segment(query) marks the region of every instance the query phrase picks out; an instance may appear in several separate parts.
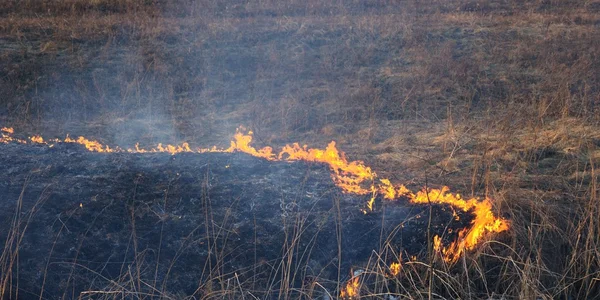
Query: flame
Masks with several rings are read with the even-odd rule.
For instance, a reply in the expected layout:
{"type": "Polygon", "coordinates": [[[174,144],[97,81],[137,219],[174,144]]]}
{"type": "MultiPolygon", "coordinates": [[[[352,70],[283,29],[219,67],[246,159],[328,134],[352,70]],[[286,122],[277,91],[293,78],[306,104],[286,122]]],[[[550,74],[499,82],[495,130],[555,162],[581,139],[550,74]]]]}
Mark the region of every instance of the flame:
{"type": "Polygon", "coordinates": [[[331,141],[325,149],[319,149],[309,148],[305,145],[301,147],[297,142],[291,145],[285,145],[279,153],[275,154],[272,147],[266,147],[257,149],[250,145],[253,135],[253,131],[243,134],[243,127],[237,130],[229,148],[223,150],[219,150],[215,148],[207,149],[201,149],[197,152],[241,152],[274,161],[297,161],[301,160],[328,164],[332,172],[332,177],[335,182],[344,192],[364,195],[374,191],[374,186],[364,187],[361,184],[366,181],[372,181],[376,175],[372,170],[361,161],[348,161],[343,152],[338,151],[335,142],[331,141]]]}
{"type": "Polygon", "coordinates": [[[390,271],[393,276],[397,276],[400,273],[402,266],[399,262],[393,262],[390,266],[390,271]]]}
{"type": "MultiPolygon", "coordinates": [[[[484,236],[486,233],[501,232],[507,230],[509,226],[508,221],[494,216],[492,210],[492,203],[489,197],[479,202],[475,197],[467,200],[462,198],[460,194],[455,194],[449,193],[449,188],[445,186],[440,189],[421,190],[416,194],[410,194],[409,198],[412,203],[423,203],[448,204],[465,212],[472,211],[474,218],[469,228],[465,228],[459,231],[457,240],[453,242],[448,246],[441,249],[447,262],[455,262],[465,250],[472,250],[484,236]]],[[[440,248],[441,240],[438,241],[438,248],[440,248]]]]}
{"type": "Polygon", "coordinates": [[[3,143],[7,143],[11,142],[16,141],[15,139],[10,136],[10,135],[14,133],[14,129],[9,127],[3,127],[1,128],[0,129],[0,142],[3,143]]]}
{"type": "Polygon", "coordinates": [[[231,143],[230,147],[224,150],[223,152],[243,152],[252,155],[252,156],[264,158],[270,160],[275,160],[275,155],[274,155],[271,147],[265,147],[258,150],[251,146],[250,145],[252,138],[253,132],[250,130],[246,136],[242,132],[243,128],[239,128],[236,132],[234,139],[231,143]]]}
{"type": "Polygon", "coordinates": [[[86,138],[82,136],[78,137],[79,138],[75,140],[71,138],[67,135],[67,136],[63,141],[63,142],[68,143],[75,143],[80,144],[85,146],[87,150],[94,152],[116,152],[115,150],[110,148],[110,147],[102,145],[100,142],[93,140],[89,140],[86,138]]]}
{"type": "Polygon", "coordinates": [[[341,290],[340,295],[341,298],[348,299],[354,299],[359,297],[360,295],[360,291],[359,276],[354,276],[347,282],[345,287],[341,290]]]}
{"type": "Polygon", "coordinates": [[[334,181],[346,192],[364,195],[373,190],[364,188],[360,185],[365,181],[374,179],[375,173],[361,161],[354,161],[348,162],[343,152],[341,153],[337,150],[335,142],[333,141],[324,149],[308,149],[306,145],[301,147],[296,143],[284,146],[278,157],[279,159],[292,160],[301,160],[324,163],[329,165],[334,174],[334,181]]]}
{"type": "Polygon", "coordinates": [[[164,145],[160,143],[154,148],[147,150],[139,147],[139,143],[136,142],[135,149],[127,149],[127,152],[132,153],[169,153],[173,155],[178,153],[187,152],[194,152],[186,141],[180,145],[172,145],[168,144],[164,145]]]}
{"type": "Polygon", "coordinates": [[[396,191],[389,179],[380,179],[381,184],[380,186],[380,190],[382,194],[383,194],[385,199],[392,200],[396,199],[396,191]]]}
{"type": "Polygon", "coordinates": [[[433,247],[434,251],[439,252],[441,251],[441,247],[442,247],[441,243],[442,241],[440,236],[436,235],[435,234],[433,241],[433,247]]]}
{"type": "MultiPolygon", "coordinates": [[[[434,248],[443,254],[446,261],[455,262],[464,251],[473,249],[487,234],[505,231],[510,227],[508,221],[495,216],[492,211],[492,200],[488,198],[481,201],[475,198],[463,199],[460,194],[449,193],[449,188],[444,186],[440,189],[423,189],[415,194],[403,185],[393,185],[389,179],[383,178],[378,178],[376,173],[361,161],[348,161],[344,153],[338,150],[334,141],[328,144],[325,149],[309,148],[305,145],[301,146],[297,143],[284,146],[280,152],[275,153],[271,147],[257,149],[251,146],[253,135],[252,131],[245,132],[243,127],[238,128],[228,148],[220,149],[216,147],[192,149],[187,142],[180,145],[160,144],[153,148],[148,149],[140,148],[139,143],[135,144],[135,148],[122,149],[118,147],[112,148],[95,140],[90,140],[81,136],[76,139],[71,138],[67,135],[64,140],[56,139],[45,141],[40,135],[32,136],[27,140],[11,137],[14,132],[14,128],[2,127],[0,131],[0,142],[4,143],[15,142],[20,143],[45,144],[52,147],[57,143],[74,143],[83,145],[88,151],[106,153],[118,152],[139,153],[166,153],[175,154],[185,152],[201,153],[210,152],[223,152],[227,153],[240,152],[273,161],[296,161],[300,160],[327,164],[332,172],[331,176],[336,185],[340,187],[343,192],[361,195],[371,194],[369,199],[362,210],[365,214],[371,212],[375,209],[375,200],[379,196],[386,200],[395,201],[403,197],[416,204],[447,204],[463,211],[473,213],[474,218],[469,227],[459,230],[456,239],[447,246],[442,245],[442,239],[438,236],[434,236],[434,248]]],[[[356,278],[348,282],[347,295],[352,291],[357,291],[358,279],[356,278]]],[[[399,262],[391,265],[390,270],[394,273],[399,272],[401,266],[399,262]]]]}
{"type": "Polygon", "coordinates": [[[45,143],[42,137],[38,135],[30,137],[31,142],[34,143],[43,144],[45,143]]]}

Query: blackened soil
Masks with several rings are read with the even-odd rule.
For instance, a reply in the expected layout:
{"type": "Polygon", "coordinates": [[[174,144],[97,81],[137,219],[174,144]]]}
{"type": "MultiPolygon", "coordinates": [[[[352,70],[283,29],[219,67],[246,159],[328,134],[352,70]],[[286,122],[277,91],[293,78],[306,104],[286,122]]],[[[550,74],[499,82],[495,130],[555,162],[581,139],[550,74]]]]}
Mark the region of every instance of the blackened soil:
{"type": "MultiPolygon", "coordinates": [[[[101,295],[90,291],[119,291],[127,295],[138,293],[172,295],[194,295],[199,298],[216,289],[246,288],[263,297],[275,297],[283,279],[298,289],[310,279],[325,283],[337,281],[339,271],[344,279],[353,267],[364,265],[374,250],[379,251],[388,241],[398,253],[420,256],[426,251],[429,207],[409,205],[403,201],[378,203],[377,211],[365,216],[360,210],[367,198],[345,194],[333,184],[327,165],[301,162],[272,162],[242,154],[211,153],[201,154],[105,154],[88,152],[78,145],[60,144],[53,147],[10,144],[2,144],[0,150],[0,239],[8,242],[3,251],[8,254],[18,253],[10,270],[12,274],[12,294],[22,299],[48,299],[88,297],[94,298],[101,295]]],[[[451,208],[434,205],[432,235],[463,226],[472,217],[462,214],[460,223],[453,220],[451,208]]]]}

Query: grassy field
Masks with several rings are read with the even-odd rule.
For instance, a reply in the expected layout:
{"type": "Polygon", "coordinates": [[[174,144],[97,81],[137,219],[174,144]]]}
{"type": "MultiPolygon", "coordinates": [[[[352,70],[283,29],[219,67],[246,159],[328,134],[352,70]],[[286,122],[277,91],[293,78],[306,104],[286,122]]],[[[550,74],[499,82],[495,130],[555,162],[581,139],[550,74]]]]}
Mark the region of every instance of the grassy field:
{"type": "MultiPolygon", "coordinates": [[[[257,146],[280,146],[291,141],[321,147],[333,139],[350,158],[363,160],[382,176],[412,187],[447,185],[465,195],[493,198],[496,213],[511,220],[511,229],[492,238],[451,266],[435,259],[407,269],[395,281],[406,298],[581,299],[600,298],[600,209],[598,169],[600,162],[600,1],[434,0],[243,1],[85,0],[7,0],[0,2],[0,126],[13,126],[17,132],[48,136],[83,135],[114,145],[190,142],[198,146],[225,145],[239,124],[254,130],[257,146]]],[[[365,286],[361,296],[385,299],[383,291],[365,286]]],[[[378,265],[364,267],[377,276],[378,265]]]]}

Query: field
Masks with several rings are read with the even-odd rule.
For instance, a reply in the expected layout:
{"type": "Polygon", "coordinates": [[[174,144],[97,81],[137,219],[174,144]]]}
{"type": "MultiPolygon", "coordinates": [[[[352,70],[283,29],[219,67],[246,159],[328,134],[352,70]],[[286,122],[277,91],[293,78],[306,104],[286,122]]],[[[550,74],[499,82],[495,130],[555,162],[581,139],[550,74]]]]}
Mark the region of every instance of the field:
{"type": "MultiPolygon", "coordinates": [[[[194,295],[170,292],[163,286],[141,287],[139,277],[131,276],[131,289],[109,287],[89,297],[148,299],[173,298],[287,299],[341,296],[341,289],[356,278],[359,293],[348,298],[383,299],[466,298],[483,299],[600,299],[600,183],[597,169],[600,164],[600,1],[434,0],[243,1],[129,0],[7,0],[0,2],[0,127],[13,127],[21,137],[39,134],[47,138],[82,136],[125,149],[139,143],[143,148],[162,143],[226,147],[237,127],[244,126],[254,132],[254,145],[278,148],[296,142],[323,149],[333,139],[350,160],[362,160],[380,176],[415,190],[445,186],[465,197],[491,198],[494,214],[509,221],[510,229],[490,236],[452,263],[436,255],[430,235],[418,261],[407,261],[399,275],[390,279],[378,258],[390,254],[385,240],[363,261],[347,262],[364,274],[353,278],[349,269],[340,269],[336,282],[314,282],[296,287],[288,275],[280,275],[276,285],[257,287],[257,282],[234,282],[233,276],[207,274],[194,295]]],[[[8,233],[0,261],[0,298],[15,299],[18,288],[18,238],[25,229],[0,220],[0,228],[8,233]]],[[[4,148],[2,163],[19,160],[7,158],[22,148],[4,148]]],[[[0,196],[0,201],[14,204],[18,199],[0,196]]]]}

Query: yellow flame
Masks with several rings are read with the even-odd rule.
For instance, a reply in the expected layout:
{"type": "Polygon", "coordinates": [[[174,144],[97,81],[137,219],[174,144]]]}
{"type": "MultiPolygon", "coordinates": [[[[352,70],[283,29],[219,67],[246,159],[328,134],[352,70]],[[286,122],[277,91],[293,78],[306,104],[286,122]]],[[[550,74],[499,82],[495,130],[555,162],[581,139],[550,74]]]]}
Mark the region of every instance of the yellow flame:
{"type": "Polygon", "coordinates": [[[31,137],[30,138],[31,142],[33,143],[37,143],[41,144],[45,143],[42,137],[38,135],[36,135],[31,137]]]}
{"type": "Polygon", "coordinates": [[[341,154],[337,149],[333,141],[324,149],[309,149],[305,146],[301,147],[296,143],[284,146],[278,157],[279,159],[292,160],[300,160],[325,163],[329,165],[334,174],[334,179],[338,185],[347,192],[364,195],[369,193],[372,190],[360,186],[365,180],[373,180],[376,175],[372,171],[370,167],[365,166],[362,161],[354,161],[348,162],[343,152],[341,154]]]}
{"type": "Polygon", "coordinates": [[[390,271],[393,276],[397,276],[400,273],[402,266],[399,262],[393,262],[390,266],[390,271]]]}
{"type": "MultiPolygon", "coordinates": [[[[230,147],[226,149],[222,152],[236,152],[234,151],[243,152],[249,154],[253,156],[264,158],[270,160],[275,160],[275,154],[273,154],[273,149],[270,147],[265,147],[258,150],[251,146],[250,145],[252,138],[253,132],[249,131],[245,136],[242,132],[243,129],[238,129],[235,135],[234,134],[234,139],[231,143],[230,147]]],[[[221,152],[221,151],[215,149],[216,152],[221,152]]]]}
{"type": "Polygon", "coordinates": [[[3,127],[1,128],[0,129],[0,143],[7,143],[14,142],[21,143],[25,143],[27,142],[20,139],[17,139],[10,136],[14,133],[14,129],[11,127],[3,127]]]}
{"type": "Polygon", "coordinates": [[[360,293],[359,276],[355,276],[349,280],[346,284],[346,286],[342,289],[340,293],[340,297],[346,299],[354,299],[359,297],[360,293]]]}
{"type": "Polygon", "coordinates": [[[441,246],[442,248],[441,241],[441,237],[440,237],[437,235],[435,235],[433,241],[433,247],[434,251],[439,252],[441,251],[441,246]]]}
{"type": "Polygon", "coordinates": [[[324,149],[320,149],[308,148],[295,143],[291,145],[285,145],[279,153],[275,154],[270,146],[265,148],[257,149],[250,145],[253,134],[251,130],[245,135],[242,129],[238,129],[229,148],[223,150],[219,150],[213,147],[212,149],[202,149],[197,152],[241,152],[270,160],[296,161],[300,160],[314,162],[324,163],[328,165],[332,171],[332,177],[336,184],[346,192],[363,195],[373,191],[374,186],[366,187],[361,186],[362,182],[375,179],[375,173],[361,161],[348,161],[343,152],[338,151],[333,141],[324,149]]]}
{"type": "Polygon", "coordinates": [[[449,193],[449,188],[445,186],[440,189],[421,190],[415,195],[410,195],[410,202],[424,204],[424,203],[447,204],[465,211],[472,211],[474,218],[471,223],[471,227],[465,228],[459,231],[457,240],[453,242],[448,246],[443,248],[442,252],[445,256],[446,260],[450,262],[455,262],[464,251],[473,249],[483,237],[486,233],[501,232],[507,230],[509,226],[508,221],[494,216],[492,210],[492,205],[491,200],[487,198],[482,201],[473,198],[466,200],[462,198],[460,194],[455,194],[449,193]]]}
{"type": "Polygon", "coordinates": [[[381,184],[380,187],[380,193],[382,193],[383,194],[385,199],[390,200],[394,200],[396,197],[396,191],[389,179],[380,179],[381,184]]]}
{"type": "Polygon", "coordinates": [[[85,146],[87,150],[94,152],[118,152],[113,149],[112,150],[109,146],[105,146],[100,143],[100,142],[93,140],[89,140],[82,136],[79,137],[75,140],[71,138],[67,135],[67,136],[63,141],[63,142],[68,143],[75,143],[80,144],[85,146]]]}

